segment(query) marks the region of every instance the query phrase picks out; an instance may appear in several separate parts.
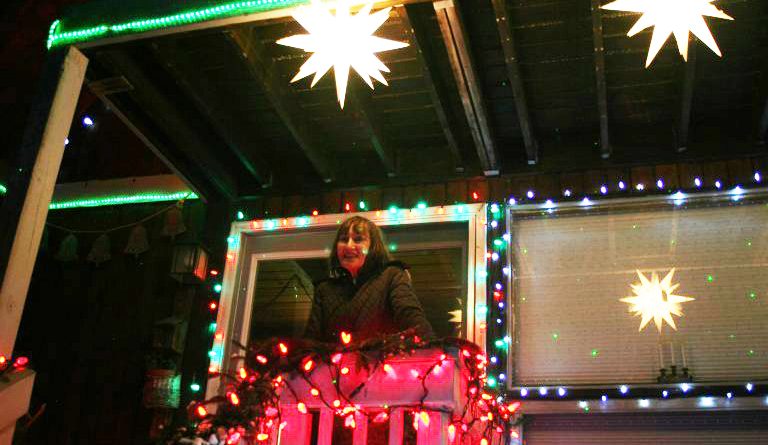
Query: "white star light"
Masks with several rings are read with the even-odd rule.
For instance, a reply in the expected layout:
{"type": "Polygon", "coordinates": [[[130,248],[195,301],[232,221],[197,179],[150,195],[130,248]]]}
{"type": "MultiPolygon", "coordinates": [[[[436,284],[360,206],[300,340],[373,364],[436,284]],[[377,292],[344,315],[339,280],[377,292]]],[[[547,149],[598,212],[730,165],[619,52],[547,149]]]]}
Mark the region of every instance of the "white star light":
{"type": "Polygon", "coordinates": [[[310,34],[300,34],[277,40],[278,44],[301,49],[312,54],[302,66],[291,82],[297,81],[313,74],[312,88],[333,66],[338,100],[343,110],[350,67],[354,69],[363,80],[373,89],[372,77],[387,86],[387,82],[381,73],[390,71],[374,53],[407,47],[408,44],[378,37],[372,35],[389,17],[390,8],[386,8],[371,14],[372,2],[367,3],[355,16],[350,14],[350,0],[340,1],[336,8],[335,16],[329,11],[328,7],[315,0],[310,6],[297,8],[292,17],[310,34]]]}
{"type": "Polygon", "coordinates": [[[667,322],[673,329],[678,330],[671,315],[682,316],[681,303],[691,301],[695,298],[676,295],[672,293],[679,287],[679,283],[672,285],[672,280],[675,269],[673,268],[660,282],[657,273],[653,272],[650,282],[638,269],[637,273],[640,279],[640,283],[630,284],[635,296],[627,297],[619,300],[631,305],[629,311],[642,317],[641,323],[638,331],[640,331],[653,319],[658,331],[662,330],[663,321],[667,322]]]}
{"type": "Polygon", "coordinates": [[[703,16],[732,20],[732,18],[710,3],[714,0],[617,0],[601,7],[609,10],[635,12],[643,14],[627,34],[629,38],[654,25],[652,38],[646,63],[646,68],[650,65],[670,35],[674,34],[680,54],[687,62],[689,34],[691,32],[710,48],[713,52],[722,57],[721,52],[705,21],[703,16]]]}

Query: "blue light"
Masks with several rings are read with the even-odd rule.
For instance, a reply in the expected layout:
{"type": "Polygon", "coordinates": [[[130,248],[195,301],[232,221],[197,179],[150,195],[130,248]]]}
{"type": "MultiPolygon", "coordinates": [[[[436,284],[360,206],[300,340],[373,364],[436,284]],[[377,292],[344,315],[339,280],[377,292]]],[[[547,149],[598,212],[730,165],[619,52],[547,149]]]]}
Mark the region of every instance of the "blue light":
{"type": "Polygon", "coordinates": [[[720,180],[716,180],[715,182],[715,186],[717,189],[721,189],[722,188],[722,184],[720,180]]]}
{"type": "Polygon", "coordinates": [[[544,387],[540,387],[538,391],[541,396],[546,396],[548,392],[548,388],[544,387]]]}
{"type": "Polygon", "coordinates": [[[498,221],[494,220],[490,224],[492,228],[497,228],[498,226],[498,221]]]}
{"type": "Polygon", "coordinates": [[[83,117],[82,122],[84,126],[89,127],[93,127],[95,123],[94,122],[90,116],[87,115],[83,117]]]}
{"type": "Polygon", "coordinates": [[[662,392],[662,396],[663,398],[667,398],[669,394],[667,390],[663,390],[662,392]]]}
{"type": "Polygon", "coordinates": [[[600,188],[600,193],[604,195],[608,193],[608,189],[606,185],[602,185],[600,188]]]}
{"type": "Polygon", "coordinates": [[[635,188],[639,191],[643,191],[645,188],[644,184],[642,183],[638,183],[635,188]]]}
{"type": "Polygon", "coordinates": [[[504,308],[504,302],[499,302],[498,305],[499,308],[502,309],[504,308]]]}
{"type": "Polygon", "coordinates": [[[682,383],[680,386],[680,388],[683,393],[687,393],[691,388],[691,386],[687,383],[682,383]]]}
{"type": "Polygon", "coordinates": [[[564,189],[563,195],[566,197],[571,197],[572,193],[570,189],[566,189],[565,191],[564,189]]]}
{"type": "Polygon", "coordinates": [[[747,383],[745,386],[745,387],[748,392],[752,392],[754,387],[755,386],[751,383],[747,383]]]}
{"type": "Polygon", "coordinates": [[[527,397],[528,393],[528,390],[525,388],[521,388],[520,391],[520,396],[523,397],[527,397]]]}
{"type": "Polygon", "coordinates": [[[528,190],[526,194],[526,195],[528,198],[529,199],[533,199],[535,195],[534,191],[532,190],[528,190]]]}
{"type": "Polygon", "coordinates": [[[761,174],[759,172],[755,172],[753,177],[754,177],[755,182],[761,182],[761,174]]]}
{"type": "Polygon", "coordinates": [[[584,197],[580,203],[581,206],[590,206],[594,203],[587,197],[584,197]]]}
{"type": "Polygon", "coordinates": [[[656,182],[656,185],[658,189],[663,189],[664,187],[664,183],[662,179],[658,179],[656,182]]]}
{"type": "Polygon", "coordinates": [[[558,396],[563,397],[565,396],[567,391],[566,390],[565,388],[559,387],[557,391],[558,395],[558,396]]]}
{"type": "Polygon", "coordinates": [[[694,183],[695,187],[700,188],[702,186],[702,182],[700,178],[698,177],[697,176],[694,180],[694,183]]]}
{"type": "Polygon", "coordinates": [[[728,392],[726,395],[726,396],[728,399],[732,399],[733,395],[732,392],[728,392]]]}
{"type": "Polygon", "coordinates": [[[500,375],[499,373],[498,379],[501,381],[505,381],[506,377],[507,376],[503,373],[501,373],[500,375]]]}
{"type": "Polygon", "coordinates": [[[619,181],[618,184],[619,189],[621,190],[625,190],[626,186],[627,185],[623,182],[625,181],[619,181]]]}
{"type": "Polygon", "coordinates": [[[492,356],[490,359],[491,363],[496,364],[498,360],[496,356],[492,356]]]}
{"type": "Polygon", "coordinates": [[[603,402],[607,402],[608,398],[607,395],[602,395],[601,397],[601,401],[603,402]]]}
{"type": "Polygon", "coordinates": [[[629,390],[628,386],[626,385],[621,385],[619,389],[622,395],[623,394],[627,394],[629,390]]]}
{"type": "Polygon", "coordinates": [[[514,197],[510,197],[510,199],[508,201],[509,205],[512,206],[516,205],[517,202],[515,198],[514,197]]]}

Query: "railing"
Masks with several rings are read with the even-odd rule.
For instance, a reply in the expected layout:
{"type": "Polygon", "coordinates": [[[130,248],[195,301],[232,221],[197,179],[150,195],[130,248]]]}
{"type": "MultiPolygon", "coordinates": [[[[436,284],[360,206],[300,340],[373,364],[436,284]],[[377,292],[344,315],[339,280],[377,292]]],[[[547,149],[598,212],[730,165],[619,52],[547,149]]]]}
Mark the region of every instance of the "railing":
{"type": "Polygon", "coordinates": [[[313,371],[310,379],[303,376],[288,378],[286,388],[281,395],[280,403],[284,426],[272,443],[282,445],[310,445],[312,436],[316,437],[316,445],[334,445],[334,417],[343,417],[352,431],[352,445],[368,445],[369,423],[387,418],[389,435],[387,445],[403,445],[404,428],[416,428],[417,445],[447,445],[460,442],[461,431],[452,425],[452,420],[462,417],[467,388],[462,361],[448,354],[441,363],[442,350],[420,350],[410,356],[393,358],[387,361],[385,366],[379,366],[369,371],[364,367],[356,370],[355,355],[344,355],[336,368],[323,365],[313,371]],[[313,433],[313,416],[319,416],[319,422],[315,422],[317,431],[313,433]],[[349,370],[345,375],[336,370],[345,368],[349,370]],[[353,415],[354,426],[346,419],[353,415]],[[427,378],[422,378],[428,372],[427,378]]]}

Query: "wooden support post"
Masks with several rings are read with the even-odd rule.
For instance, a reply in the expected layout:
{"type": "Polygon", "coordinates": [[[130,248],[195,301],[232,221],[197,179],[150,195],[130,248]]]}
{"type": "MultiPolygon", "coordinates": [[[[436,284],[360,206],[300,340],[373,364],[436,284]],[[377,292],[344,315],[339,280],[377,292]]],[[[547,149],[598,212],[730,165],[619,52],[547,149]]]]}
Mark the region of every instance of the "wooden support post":
{"type": "Polygon", "coordinates": [[[11,356],[48,211],[64,151],[64,143],[69,131],[84,78],[88,60],[78,49],[71,47],[51,55],[43,75],[41,94],[29,122],[16,166],[3,207],[1,222],[3,242],[0,246],[0,257],[8,260],[3,266],[3,278],[0,290],[0,355],[11,356]]]}
{"type": "Polygon", "coordinates": [[[533,131],[522,78],[520,71],[509,14],[506,5],[506,0],[493,0],[492,2],[504,56],[507,73],[512,89],[519,123],[525,146],[528,165],[534,165],[538,163],[538,144],[533,131]]]}
{"type": "MultiPolygon", "coordinates": [[[[44,71],[39,96],[33,109],[10,183],[0,218],[1,239],[0,250],[2,281],[0,288],[0,355],[12,356],[13,350],[49,207],[64,151],[64,142],[69,131],[84,78],[88,60],[78,49],[72,47],[50,54],[44,71]]],[[[30,378],[7,387],[0,387],[0,411],[11,410],[13,406],[23,407],[22,412],[12,412],[16,419],[25,413],[29,403],[34,374],[30,378]]],[[[10,445],[13,437],[15,421],[0,424],[0,445],[10,445]]]]}
{"type": "Polygon", "coordinates": [[[694,37],[692,44],[689,46],[688,59],[685,68],[685,76],[683,84],[681,111],[677,144],[677,152],[683,152],[687,150],[689,138],[691,116],[694,88],[696,64],[697,41],[694,37]]]}
{"type": "Polygon", "coordinates": [[[461,100],[482,167],[486,176],[494,176],[499,174],[499,158],[491,131],[489,118],[485,106],[478,76],[474,67],[465,29],[459,13],[453,0],[434,1],[433,5],[461,100]]]}
{"type": "Polygon", "coordinates": [[[393,410],[390,416],[389,433],[389,438],[388,445],[403,445],[404,423],[405,410],[401,408],[393,410]]]}
{"type": "Polygon", "coordinates": [[[602,18],[600,7],[601,3],[600,0],[591,0],[591,10],[593,30],[593,36],[596,82],[596,87],[600,127],[601,143],[601,154],[602,158],[606,159],[610,157],[612,153],[612,148],[609,135],[609,127],[607,95],[604,40],[602,18]]]}

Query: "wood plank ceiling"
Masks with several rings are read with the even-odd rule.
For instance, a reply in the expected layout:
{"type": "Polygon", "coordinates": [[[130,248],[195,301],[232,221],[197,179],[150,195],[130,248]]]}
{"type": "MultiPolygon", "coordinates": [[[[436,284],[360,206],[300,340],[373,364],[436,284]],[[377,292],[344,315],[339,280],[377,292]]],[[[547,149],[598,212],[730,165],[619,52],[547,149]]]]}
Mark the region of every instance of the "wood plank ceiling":
{"type": "Polygon", "coordinates": [[[456,178],[529,172],[547,172],[753,154],[768,128],[768,6],[763,2],[723,0],[716,3],[737,19],[733,22],[708,20],[725,56],[721,59],[693,41],[690,63],[684,64],[669,41],[650,69],[643,68],[651,31],[629,38],[625,35],[639,15],[599,10],[601,0],[451,0],[397,6],[376,35],[410,43],[409,47],[379,54],[391,71],[386,77],[391,85],[369,90],[356,74],[351,75],[346,109],[338,108],[331,72],[312,89],[308,79],[291,84],[290,80],[307,57],[302,51],[274,44],[277,39],[304,31],[294,20],[279,19],[86,49],[94,63],[88,75],[93,85],[123,85],[96,93],[156,146],[163,156],[205,195],[234,198],[273,193],[305,193],[332,188],[417,184],[456,178]]]}

